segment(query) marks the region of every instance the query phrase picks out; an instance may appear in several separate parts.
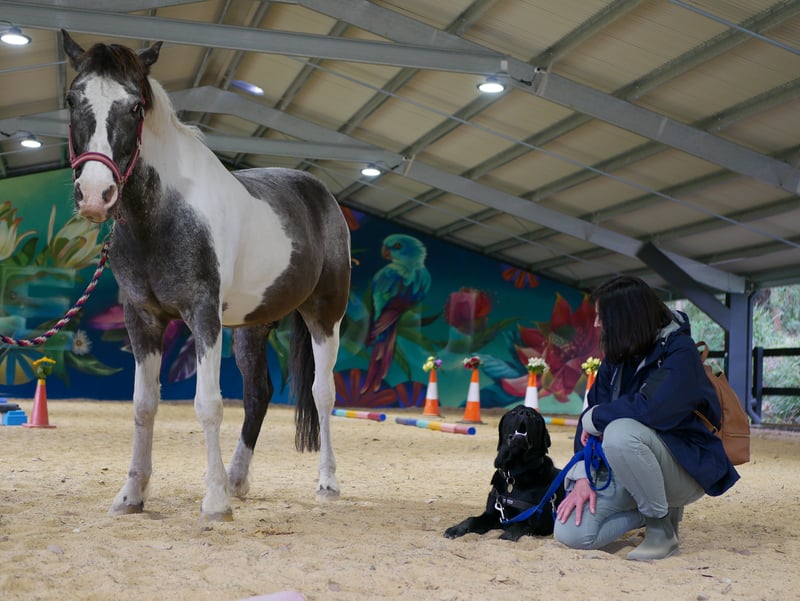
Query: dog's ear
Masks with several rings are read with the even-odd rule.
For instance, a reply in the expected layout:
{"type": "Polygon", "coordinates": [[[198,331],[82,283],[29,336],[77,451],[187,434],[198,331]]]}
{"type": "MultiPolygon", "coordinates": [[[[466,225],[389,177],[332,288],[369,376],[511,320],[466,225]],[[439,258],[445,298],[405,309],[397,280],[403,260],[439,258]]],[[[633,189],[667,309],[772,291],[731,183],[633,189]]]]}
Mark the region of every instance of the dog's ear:
{"type": "Polygon", "coordinates": [[[543,454],[546,454],[551,445],[551,441],[545,420],[537,411],[536,413],[530,416],[529,423],[529,439],[533,449],[539,451],[543,454]]]}
{"type": "Polygon", "coordinates": [[[505,441],[505,436],[503,435],[504,431],[504,425],[507,417],[509,414],[507,411],[501,418],[498,425],[498,440],[497,451],[499,451],[503,445],[505,441]]]}

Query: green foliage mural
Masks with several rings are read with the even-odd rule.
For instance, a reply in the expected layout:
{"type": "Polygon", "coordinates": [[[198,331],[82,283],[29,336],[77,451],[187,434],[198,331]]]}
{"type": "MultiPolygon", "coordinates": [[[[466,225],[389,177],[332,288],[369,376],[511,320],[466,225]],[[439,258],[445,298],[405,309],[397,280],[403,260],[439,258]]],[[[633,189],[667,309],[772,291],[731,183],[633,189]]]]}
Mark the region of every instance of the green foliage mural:
{"type": "MultiPolygon", "coordinates": [[[[60,219],[55,203],[39,215],[49,216],[43,225],[27,215],[23,217],[9,199],[0,202],[0,333],[15,339],[25,339],[36,336],[49,328],[72,306],[74,290],[87,283],[82,270],[97,262],[102,241],[98,240],[99,228],[75,216],[60,219]]],[[[45,354],[56,362],[52,372],[68,384],[72,370],[91,376],[106,376],[121,370],[105,364],[92,354],[90,341],[85,330],[80,328],[81,319],[79,314],[41,347],[19,347],[3,345],[0,349],[0,385],[18,385],[33,381],[36,377],[35,361],[45,354]]],[[[61,214],[71,214],[66,206],[61,214]]]]}

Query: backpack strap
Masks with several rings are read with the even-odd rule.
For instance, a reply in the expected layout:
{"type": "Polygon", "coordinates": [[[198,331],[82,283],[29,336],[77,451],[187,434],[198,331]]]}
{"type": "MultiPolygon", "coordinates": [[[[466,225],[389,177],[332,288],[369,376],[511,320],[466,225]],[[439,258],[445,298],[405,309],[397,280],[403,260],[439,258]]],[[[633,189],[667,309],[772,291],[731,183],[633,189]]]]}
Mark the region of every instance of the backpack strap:
{"type": "MultiPolygon", "coordinates": [[[[708,372],[712,368],[705,364],[709,354],[709,345],[704,341],[699,341],[695,343],[700,355],[700,359],[704,369],[708,372]]],[[[717,435],[719,431],[718,427],[713,425],[709,419],[702,413],[698,410],[694,410],[694,413],[713,434],[717,435]]]]}

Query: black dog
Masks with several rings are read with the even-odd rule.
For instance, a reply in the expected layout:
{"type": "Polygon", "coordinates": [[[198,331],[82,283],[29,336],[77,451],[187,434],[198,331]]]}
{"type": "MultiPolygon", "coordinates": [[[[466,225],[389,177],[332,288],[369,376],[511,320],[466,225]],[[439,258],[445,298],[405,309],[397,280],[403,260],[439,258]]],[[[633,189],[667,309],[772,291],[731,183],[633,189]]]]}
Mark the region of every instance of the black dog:
{"type": "Polygon", "coordinates": [[[493,529],[504,529],[501,539],[516,541],[524,535],[551,535],[554,527],[553,512],[564,496],[563,485],[558,487],[557,491],[541,511],[525,520],[505,525],[500,522],[512,518],[530,508],[537,506],[560,472],[547,454],[551,442],[544,418],[534,409],[518,405],[503,415],[498,426],[499,434],[498,451],[494,464],[497,469],[491,481],[492,488],[487,500],[486,510],[482,515],[468,518],[458,524],[447,529],[443,535],[447,538],[456,538],[471,532],[481,534],[493,529]]]}

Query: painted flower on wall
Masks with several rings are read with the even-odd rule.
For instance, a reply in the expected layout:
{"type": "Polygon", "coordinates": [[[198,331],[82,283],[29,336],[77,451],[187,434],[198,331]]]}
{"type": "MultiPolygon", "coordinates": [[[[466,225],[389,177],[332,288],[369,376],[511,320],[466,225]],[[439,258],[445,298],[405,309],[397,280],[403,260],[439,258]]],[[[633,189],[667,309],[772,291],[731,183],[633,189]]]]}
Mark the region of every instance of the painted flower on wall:
{"type": "Polygon", "coordinates": [[[387,388],[376,391],[369,390],[361,392],[367,374],[356,368],[348,371],[339,371],[334,373],[334,380],[336,392],[335,407],[367,407],[372,408],[396,406],[398,401],[397,392],[394,388],[387,388]]]}
{"type": "Polygon", "coordinates": [[[464,287],[448,296],[444,309],[444,317],[450,328],[450,334],[446,346],[446,350],[455,354],[472,354],[483,348],[488,344],[502,331],[519,318],[513,317],[504,319],[494,323],[489,322],[492,305],[489,295],[485,291],[472,288],[464,287]]]}
{"type": "Polygon", "coordinates": [[[50,218],[47,237],[47,245],[38,259],[48,265],[79,270],[97,263],[102,244],[98,239],[100,230],[97,225],[77,215],[73,215],[57,232],[53,233],[56,214],[54,205],[50,218]]]}
{"type": "Polygon", "coordinates": [[[88,355],[91,351],[91,341],[85,331],[80,329],[75,332],[72,341],[72,350],[77,355],[88,355]]]}
{"type": "Polygon", "coordinates": [[[16,208],[12,208],[11,201],[7,200],[0,205],[0,261],[5,261],[15,253],[20,243],[26,238],[36,233],[33,229],[18,235],[18,228],[22,219],[16,216],[16,208]]]}
{"type": "MultiPolygon", "coordinates": [[[[70,308],[70,295],[81,293],[74,288],[81,278],[79,270],[97,262],[102,244],[98,242],[99,227],[75,216],[69,218],[63,226],[56,231],[56,204],[51,207],[45,243],[42,247],[36,229],[21,234],[17,231],[22,220],[16,216],[17,209],[13,208],[9,200],[0,204],[0,316],[0,326],[6,334],[17,338],[30,339],[51,328],[70,308]]],[[[86,332],[78,327],[83,314],[78,310],[72,314],[72,318],[47,340],[46,352],[54,358],[53,374],[69,386],[70,380],[68,367],[88,375],[101,376],[110,375],[120,370],[104,364],[92,354],[91,342],[86,332]]],[[[34,362],[42,352],[41,348],[22,345],[4,348],[0,353],[0,384],[16,385],[25,384],[36,377],[34,362]]]]}
{"type": "Polygon", "coordinates": [[[535,274],[509,265],[502,265],[501,270],[501,275],[504,280],[513,284],[515,288],[536,288],[539,284],[539,279],[535,274]]]}
{"type": "MultiPolygon", "coordinates": [[[[514,345],[516,355],[522,367],[526,366],[531,357],[541,357],[547,364],[549,371],[543,376],[540,397],[552,394],[559,402],[566,403],[577,382],[583,375],[582,365],[588,357],[598,354],[600,332],[594,326],[594,310],[586,296],[574,313],[569,304],[561,295],[557,294],[550,321],[537,323],[537,328],[519,327],[519,343],[514,345]]],[[[526,371],[515,378],[506,378],[501,381],[503,389],[514,396],[524,397],[527,383],[526,371]]]]}
{"type": "Polygon", "coordinates": [[[482,331],[487,327],[491,304],[488,294],[484,291],[471,288],[462,288],[456,292],[450,294],[445,304],[444,316],[447,323],[463,334],[471,334],[482,331]]]}

